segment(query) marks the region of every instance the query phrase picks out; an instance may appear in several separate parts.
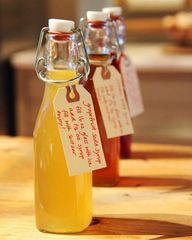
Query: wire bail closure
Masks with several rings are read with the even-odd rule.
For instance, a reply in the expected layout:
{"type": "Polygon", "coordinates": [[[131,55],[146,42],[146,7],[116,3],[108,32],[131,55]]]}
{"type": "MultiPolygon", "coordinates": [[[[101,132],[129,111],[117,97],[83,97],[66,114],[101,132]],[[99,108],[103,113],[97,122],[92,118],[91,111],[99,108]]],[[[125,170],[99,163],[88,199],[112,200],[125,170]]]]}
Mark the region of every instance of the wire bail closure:
{"type": "Polygon", "coordinates": [[[107,20],[110,22],[112,27],[112,31],[114,32],[115,40],[115,44],[117,48],[117,59],[119,59],[121,54],[121,47],[119,41],[117,30],[117,25],[115,21],[111,19],[107,20]]]}
{"type": "Polygon", "coordinates": [[[85,58],[81,57],[80,58],[79,62],[82,62],[84,66],[85,72],[84,74],[80,74],[76,77],[69,80],[58,80],[50,79],[46,78],[46,71],[45,60],[43,56],[41,54],[42,45],[45,34],[49,32],[49,28],[47,27],[45,27],[41,29],[39,40],[37,47],[35,63],[35,69],[36,73],[40,80],[41,80],[48,83],[56,83],[60,84],[65,83],[70,83],[72,84],[78,80],[83,78],[87,79],[90,71],[90,67],[89,60],[86,48],[82,31],[78,28],[72,30],[72,33],[81,35],[80,36],[85,56],[85,58]],[[44,71],[43,69],[44,67],[44,71]]]}

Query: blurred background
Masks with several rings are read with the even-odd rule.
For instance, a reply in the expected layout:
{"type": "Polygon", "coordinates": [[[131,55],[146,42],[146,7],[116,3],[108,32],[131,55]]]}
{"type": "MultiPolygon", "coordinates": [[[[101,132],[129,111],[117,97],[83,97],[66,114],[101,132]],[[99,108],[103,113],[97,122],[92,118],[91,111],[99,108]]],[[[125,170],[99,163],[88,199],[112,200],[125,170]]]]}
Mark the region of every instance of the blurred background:
{"type": "Polygon", "coordinates": [[[125,50],[136,66],[139,75],[145,108],[145,112],[141,115],[133,119],[135,131],[133,140],[136,142],[148,142],[165,143],[188,144],[192,144],[192,0],[96,0],[35,0],[31,1],[17,0],[0,0],[0,135],[14,135],[31,136],[44,89],[44,84],[36,77],[34,69],[34,62],[35,50],[38,40],[40,30],[43,26],[47,26],[47,18],[61,18],[74,20],[78,23],[79,18],[85,16],[86,10],[99,10],[104,7],[118,5],[123,7],[123,14],[127,30],[127,41],[125,50]]]}

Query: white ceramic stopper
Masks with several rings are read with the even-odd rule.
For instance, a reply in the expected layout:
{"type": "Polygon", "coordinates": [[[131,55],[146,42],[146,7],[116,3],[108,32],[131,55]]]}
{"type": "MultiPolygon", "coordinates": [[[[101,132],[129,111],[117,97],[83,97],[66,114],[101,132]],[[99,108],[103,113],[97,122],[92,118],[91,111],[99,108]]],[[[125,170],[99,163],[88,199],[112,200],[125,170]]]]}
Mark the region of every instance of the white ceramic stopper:
{"type": "Polygon", "coordinates": [[[109,14],[107,13],[106,13],[99,11],[87,11],[87,20],[92,21],[105,21],[109,18],[109,14]]]}
{"type": "Polygon", "coordinates": [[[120,7],[105,7],[107,8],[103,8],[102,11],[103,12],[107,13],[114,16],[121,16],[122,14],[122,8],[120,7]]]}
{"type": "Polygon", "coordinates": [[[49,19],[48,22],[49,31],[52,32],[72,32],[70,31],[74,28],[75,24],[74,21],[65,20],[61,19],[49,19]]]}

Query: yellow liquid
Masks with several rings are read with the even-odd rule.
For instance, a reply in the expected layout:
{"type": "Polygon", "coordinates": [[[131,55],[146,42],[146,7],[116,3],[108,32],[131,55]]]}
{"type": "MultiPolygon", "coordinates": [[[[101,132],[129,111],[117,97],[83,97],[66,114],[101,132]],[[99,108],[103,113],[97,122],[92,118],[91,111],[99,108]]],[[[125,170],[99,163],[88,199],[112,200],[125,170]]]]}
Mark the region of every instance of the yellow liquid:
{"type": "MultiPolygon", "coordinates": [[[[90,224],[92,217],[92,173],[86,173],[70,177],[68,174],[65,157],[63,150],[57,125],[53,106],[53,102],[58,88],[64,87],[64,84],[46,84],[43,100],[40,108],[35,127],[34,132],[35,169],[35,198],[36,220],[36,224],[39,230],[47,232],[60,233],[75,232],[79,232],[86,228],[90,224]]],[[[59,70],[49,72],[50,78],[57,80],[68,80],[77,76],[75,70],[59,70]]]]}

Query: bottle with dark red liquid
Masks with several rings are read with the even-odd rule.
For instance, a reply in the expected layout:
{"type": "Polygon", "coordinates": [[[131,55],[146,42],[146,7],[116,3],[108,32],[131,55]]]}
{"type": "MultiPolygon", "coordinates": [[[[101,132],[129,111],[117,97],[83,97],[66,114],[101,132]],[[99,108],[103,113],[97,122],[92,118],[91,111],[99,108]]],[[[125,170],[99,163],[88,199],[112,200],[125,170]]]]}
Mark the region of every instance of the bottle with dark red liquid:
{"type": "Polygon", "coordinates": [[[113,29],[109,20],[108,22],[108,14],[102,12],[88,11],[87,14],[87,20],[84,21],[84,36],[90,63],[90,73],[88,79],[84,84],[85,88],[91,93],[96,115],[105,157],[107,165],[107,167],[99,170],[93,171],[93,186],[111,186],[115,185],[118,181],[119,177],[119,171],[120,149],[120,137],[108,138],[106,132],[99,105],[97,98],[96,92],[94,87],[93,78],[95,72],[98,67],[102,67],[103,75],[107,74],[107,67],[113,64],[113,60],[117,56],[113,53],[117,51],[117,46],[113,42],[113,29]]]}
{"type": "MultiPolygon", "coordinates": [[[[120,67],[120,62],[122,57],[127,58],[124,53],[125,35],[125,25],[123,21],[122,12],[122,8],[120,7],[110,7],[106,8],[103,8],[102,11],[108,14],[109,14],[111,20],[114,22],[114,26],[115,26],[119,44],[120,51],[120,55],[119,58],[114,58],[113,63],[116,68],[121,72],[120,67]]],[[[120,139],[120,154],[121,158],[130,158],[131,154],[131,147],[132,139],[132,135],[128,135],[124,136],[121,136],[120,139]]],[[[128,61],[130,61],[129,58],[128,61]]]]}

